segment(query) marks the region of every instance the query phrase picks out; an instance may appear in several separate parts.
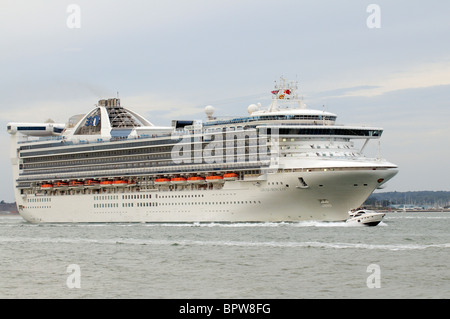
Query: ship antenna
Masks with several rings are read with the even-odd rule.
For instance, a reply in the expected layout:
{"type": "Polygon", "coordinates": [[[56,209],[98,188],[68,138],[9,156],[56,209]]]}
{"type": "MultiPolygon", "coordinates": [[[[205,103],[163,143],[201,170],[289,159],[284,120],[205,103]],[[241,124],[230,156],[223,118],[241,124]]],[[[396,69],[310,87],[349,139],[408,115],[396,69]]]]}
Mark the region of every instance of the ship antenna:
{"type": "Polygon", "coordinates": [[[324,126],[325,124],[325,106],[323,103],[323,109],[322,122],[324,126]]]}

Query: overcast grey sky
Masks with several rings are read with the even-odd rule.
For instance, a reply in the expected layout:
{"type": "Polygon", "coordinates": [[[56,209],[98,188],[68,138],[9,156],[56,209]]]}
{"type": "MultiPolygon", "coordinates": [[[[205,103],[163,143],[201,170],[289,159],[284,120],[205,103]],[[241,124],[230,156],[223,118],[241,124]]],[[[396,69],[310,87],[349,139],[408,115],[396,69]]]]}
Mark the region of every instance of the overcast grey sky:
{"type": "Polygon", "coordinates": [[[260,102],[268,105],[273,82],[282,75],[290,79],[298,79],[305,103],[311,108],[325,109],[338,115],[338,122],[344,124],[369,124],[384,128],[381,146],[382,156],[399,165],[400,172],[383,191],[449,190],[450,126],[450,2],[445,0],[417,1],[383,1],[325,0],[321,1],[171,0],[158,1],[120,0],[39,0],[0,0],[0,123],[4,128],[0,141],[4,151],[0,160],[0,171],[4,182],[0,187],[0,200],[13,201],[12,177],[9,156],[10,143],[5,124],[10,121],[44,121],[49,118],[64,124],[70,116],[88,112],[99,99],[120,96],[122,104],[142,114],[155,124],[169,125],[171,119],[205,119],[203,110],[206,105],[214,105],[217,115],[246,115],[248,104],[260,102]],[[376,4],[380,10],[379,17],[374,10],[367,10],[370,4],[376,4]],[[71,4],[80,9],[78,21],[76,14],[71,4]],[[376,22],[380,28],[369,28],[376,22]]]}

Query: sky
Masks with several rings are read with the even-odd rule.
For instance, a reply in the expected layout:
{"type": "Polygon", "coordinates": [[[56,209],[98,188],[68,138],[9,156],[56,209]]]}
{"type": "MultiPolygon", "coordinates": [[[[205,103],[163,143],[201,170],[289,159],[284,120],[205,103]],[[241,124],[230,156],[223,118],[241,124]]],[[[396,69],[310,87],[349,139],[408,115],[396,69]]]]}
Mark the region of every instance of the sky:
{"type": "Polygon", "coordinates": [[[43,122],[50,119],[63,124],[73,115],[88,113],[100,99],[120,96],[122,105],[139,113],[156,125],[169,126],[172,119],[205,119],[204,111],[205,105],[213,105],[216,116],[247,115],[247,105],[260,102],[264,107],[270,104],[270,93],[276,80],[282,76],[299,82],[300,94],[309,108],[322,109],[337,114],[339,124],[365,124],[384,128],[380,149],[382,156],[399,167],[399,173],[388,183],[383,191],[450,190],[450,175],[448,167],[450,156],[450,2],[443,0],[398,0],[394,1],[314,0],[307,1],[267,0],[166,0],[162,1],[142,0],[0,0],[0,124],[4,129],[0,136],[3,151],[0,160],[0,173],[4,181],[0,187],[0,199],[14,202],[10,157],[10,137],[6,130],[7,122],[43,122]]]}

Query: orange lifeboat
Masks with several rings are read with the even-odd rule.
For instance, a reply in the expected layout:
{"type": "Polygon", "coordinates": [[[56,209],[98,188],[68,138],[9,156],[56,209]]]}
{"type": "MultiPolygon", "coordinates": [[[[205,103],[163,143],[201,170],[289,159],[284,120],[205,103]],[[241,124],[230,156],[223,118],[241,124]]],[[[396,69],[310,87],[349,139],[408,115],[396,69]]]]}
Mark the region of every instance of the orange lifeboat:
{"type": "Polygon", "coordinates": [[[120,180],[115,180],[112,182],[112,186],[119,187],[127,187],[128,185],[128,181],[122,180],[118,179],[120,180]]]}
{"type": "Polygon", "coordinates": [[[112,181],[106,180],[105,181],[101,181],[100,183],[100,187],[112,187],[113,183],[112,181]]]}
{"type": "Polygon", "coordinates": [[[176,178],[171,178],[171,183],[174,184],[185,184],[187,182],[186,178],[180,177],[174,177],[176,178]]]}
{"type": "Polygon", "coordinates": [[[223,177],[218,175],[211,175],[206,177],[206,182],[211,183],[222,183],[223,181],[223,177]]]}
{"type": "Polygon", "coordinates": [[[154,181],[156,185],[165,185],[169,183],[170,183],[170,179],[168,178],[156,178],[158,179],[154,179],[156,180],[154,181]]]}
{"type": "Polygon", "coordinates": [[[190,183],[197,184],[201,184],[205,182],[205,178],[200,176],[191,176],[193,177],[188,177],[187,182],[190,183]]]}
{"type": "Polygon", "coordinates": [[[49,190],[53,189],[53,184],[45,183],[47,184],[43,184],[39,187],[44,190],[49,190]]]}
{"type": "Polygon", "coordinates": [[[100,186],[100,182],[96,180],[87,180],[84,182],[84,186],[88,188],[99,188],[100,186]]]}
{"type": "Polygon", "coordinates": [[[225,175],[224,173],[223,179],[226,180],[236,180],[238,177],[239,176],[235,173],[226,173],[225,175]]]}

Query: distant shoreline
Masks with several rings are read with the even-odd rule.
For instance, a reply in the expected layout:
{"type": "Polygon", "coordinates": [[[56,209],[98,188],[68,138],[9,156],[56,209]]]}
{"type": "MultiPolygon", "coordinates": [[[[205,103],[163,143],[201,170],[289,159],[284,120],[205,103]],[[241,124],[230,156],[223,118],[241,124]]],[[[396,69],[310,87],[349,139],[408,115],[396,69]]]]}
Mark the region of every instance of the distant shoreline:
{"type": "Polygon", "coordinates": [[[391,210],[387,209],[371,209],[378,212],[389,213],[401,213],[405,212],[409,213],[420,212],[450,212],[450,209],[439,209],[435,208],[437,209],[409,209],[403,210],[395,209],[391,210]]]}
{"type": "Polygon", "coordinates": [[[13,212],[7,211],[0,211],[0,215],[19,215],[19,213],[14,211],[13,212]]]}
{"type": "Polygon", "coordinates": [[[5,203],[3,200],[0,204],[0,213],[1,215],[12,214],[18,214],[18,211],[16,203],[5,203]]]}

